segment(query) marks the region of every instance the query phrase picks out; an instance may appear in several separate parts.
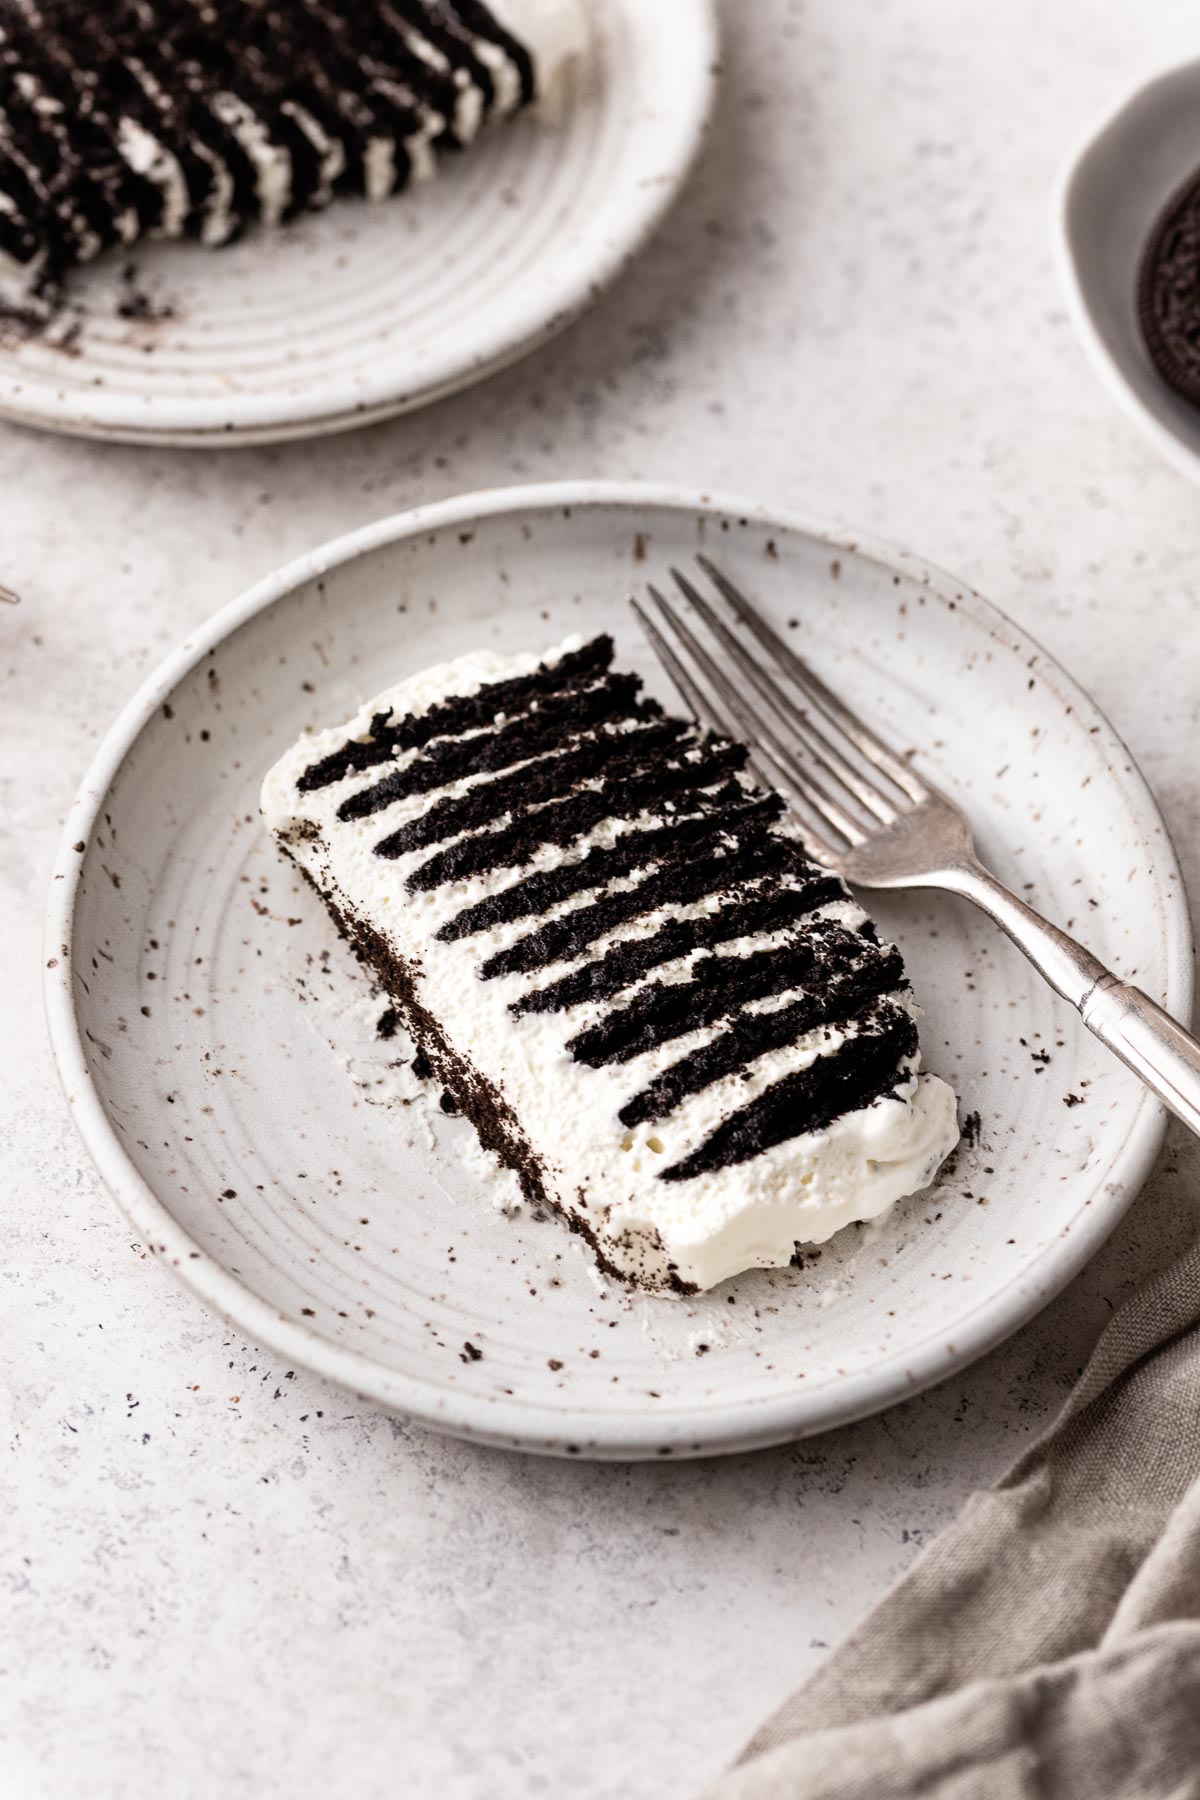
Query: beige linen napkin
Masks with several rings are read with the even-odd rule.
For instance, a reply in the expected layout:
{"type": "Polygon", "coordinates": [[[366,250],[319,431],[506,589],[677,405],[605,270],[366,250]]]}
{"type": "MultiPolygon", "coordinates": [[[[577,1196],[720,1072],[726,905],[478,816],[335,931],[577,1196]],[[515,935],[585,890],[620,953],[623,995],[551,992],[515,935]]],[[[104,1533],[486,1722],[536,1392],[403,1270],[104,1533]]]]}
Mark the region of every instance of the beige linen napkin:
{"type": "Polygon", "coordinates": [[[1061,1418],[991,1491],[974,1494],[961,1515],[867,1619],[758,1733],[736,1768],[710,1788],[708,1800],[1011,1800],[1196,1800],[1200,1795],[1200,1249],[1199,1245],[1126,1304],[1110,1322],[1061,1418]]]}

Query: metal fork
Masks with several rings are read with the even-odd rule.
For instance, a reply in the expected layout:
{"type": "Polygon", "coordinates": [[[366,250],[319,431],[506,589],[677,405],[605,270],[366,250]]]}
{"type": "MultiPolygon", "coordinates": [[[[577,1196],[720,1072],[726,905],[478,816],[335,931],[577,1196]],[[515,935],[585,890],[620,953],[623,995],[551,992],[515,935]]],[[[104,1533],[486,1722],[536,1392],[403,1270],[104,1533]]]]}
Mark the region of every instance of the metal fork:
{"type": "Polygon", "coordinates": [[[980,863],[965,814],[845,705],[777,633],[757,609],[707,557],[697,560],[725,607],[716,606],[677,568],[670,574],[718,653],[656,587],[648,589],[674,644],[635,599],[630,603],[666,671],[698,721],[747,744],[756,773],[790,800],[812,855],[854,885],[870,888],[941,888],[970,898],[1007,933],[1056,991],[1076,1007],[1088,1027],[1191,1129],[1200,1135],[1200,1043],[1138,987],[1121,981],[1090,953],[1011,892],[980,863]],[[729,621],[732,615],[766,655],[756,655],[729,621]]]}

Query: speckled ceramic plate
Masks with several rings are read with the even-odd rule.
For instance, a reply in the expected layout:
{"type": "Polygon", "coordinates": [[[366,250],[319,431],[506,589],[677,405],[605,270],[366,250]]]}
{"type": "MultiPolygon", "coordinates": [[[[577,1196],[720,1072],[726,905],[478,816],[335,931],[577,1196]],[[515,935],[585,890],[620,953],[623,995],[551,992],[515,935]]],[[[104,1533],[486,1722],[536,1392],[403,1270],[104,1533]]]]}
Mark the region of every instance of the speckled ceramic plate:
{"type": "Polygon", "coordinates": [[[1160,1109],[983,918],[947,896],[876,896],[875,914],[902,945],[923,1005],[926,1062],[957,1086],[969,1134],[935,1188],[869,1229],[852,1227],[799,1268],[745,1275],[696,1300],[629,1295],[597,1277],[588,1250],[556,1221],[498,1213],[470,1160],[471,1128],[404,1089],[403,1049],[373,1034],[380,1005],[314,898],[268,840],[256,812],[261,774],[304,727],[346,717],[361,699],[424,665],[480,645],[540,650],[572,631],[615,630],[621,656],[652,673],[624,600],[646,577],[706,546],[786,626],[824,672],[903,744],[926,744],[929,769],[969,810],[993,866],[1052,918],[1074,926],[1108,963],[1186,1017],[1191,1004],[1190,928],[1176,860],[1152,798],[1113,730],[1050,658],[991,605],[926,564],[765,511],[673,491],[575,484],[467,497],[382,522],[300,560],[228,607],[171,658],[110,731],[69,821],[53,886],[47,955],[49,1020],[69,1103],[104,1176],[146,1246],[253,1339],[423,1423],[491,1443],[590,1456],[689,1455],[751,1447],[832,1426],[907,1396],[978,1356],[1036,1311],[1078,1270],[1128,1206],[1161,1141],[1160,1109]]]}
{"type": "Polygon", "coordinates": [[[1157,371],[1142,340],[1137,311],[1137,277],[1143,250],[1163,205],[1200,163],[1200,59],[1173,69],[1136,89],[1094,130],[1063,171],[1056,200],[1055,225],[1059,264],[1072,317],[1094,367],[1115,400],[1167,460],[1192,480],[1200,480],[1200,410],[1174,391],[1157,371]]]}
{"type": "Polygon", "coordinates": [[[179,245],[154,245],[136,253],[132,288],[122,256],[106,258],[78,278],[77,306],[43,339],[0,341],[0,417],[76,435],[174,445],[263,442],[329,433],[406,411],[462,388],[529,352],[579,315],[643,242],[675,195],[700,143],[714,91],[716,40],[713,0],[561,0],[571,12],[579,49],[544,108],[493,129],[489,139],[417,191],[375,207],[347,200],[274,233],[256,233],[217,254],[179,245]],[[149,317],[124,318],[132,290],[149,317]]]}

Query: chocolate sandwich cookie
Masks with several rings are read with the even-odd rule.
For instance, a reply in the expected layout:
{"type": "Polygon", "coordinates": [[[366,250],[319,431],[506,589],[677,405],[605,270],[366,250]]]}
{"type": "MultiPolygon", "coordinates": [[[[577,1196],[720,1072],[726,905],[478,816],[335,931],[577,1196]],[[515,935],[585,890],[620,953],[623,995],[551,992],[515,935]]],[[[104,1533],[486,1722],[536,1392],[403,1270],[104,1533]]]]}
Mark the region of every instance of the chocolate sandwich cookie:
{"type": "Polygon", "coordinates": [[[1173,389],[1194,404],[1200,405],[1200,169],[1177,189],[1159,215],[1142,256],[1138,280],[1138,317],[1144,341],[1157,370],[1173,389]]]}

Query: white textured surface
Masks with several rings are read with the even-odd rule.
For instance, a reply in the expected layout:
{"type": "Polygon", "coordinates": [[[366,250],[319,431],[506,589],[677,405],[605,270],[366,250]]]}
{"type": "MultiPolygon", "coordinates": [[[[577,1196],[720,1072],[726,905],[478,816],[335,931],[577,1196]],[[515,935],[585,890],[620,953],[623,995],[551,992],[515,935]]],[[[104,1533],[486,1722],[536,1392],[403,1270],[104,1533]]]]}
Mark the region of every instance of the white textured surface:
{"type": "Polygon", "coordinates": [[[1097,386],[1073,340],[1054,283],[1047,227],[1049,186],[1063,153],[1138,72],[1195,50],[1192,9],[1160,2],[1124,15],[1097,0],[1054,11],[1020,0],[1001,11],[764,0],[728,9],[728,83],[716,141],[689,196],[629,279],[537,363],[426,414],[332,445],[198,459],[0,435],[4,580],[27,596],[19,613],[1,609],[5,930],[4,1276],[0,1772],[23,1798],[391,1795],[398,1786],[443,1800],[534,1794],[628,1800],[693,1790],[956,1510],[973,1484],[991,1479],[1058,1402],[1113,1304],[1193,1228],[1200,1163],[1178,1133],[1125,1226],[1055,1309],[966,1376],[886,1416],[800,1447],[717,1464],[623,1469],[519,1460],[432,1438],[267,1362],[212,1321],[129,1238],[87,1164],[59,1100],[40,1021],[39,916],[59,823],[96,738],[121,700],[194,622],[280,558],[367,517],[470,486],[571,472],[706,480],[861,520],[958,570],[1046,640],[1122,728],[1162,800],[1194,888],[1200,873],[1200,798],[1187,745],[1195,733],[1195,492],[1144,445],[1097,386]],[[32,735],[54,729],[55,754],[34,754],[32,735]]]}

